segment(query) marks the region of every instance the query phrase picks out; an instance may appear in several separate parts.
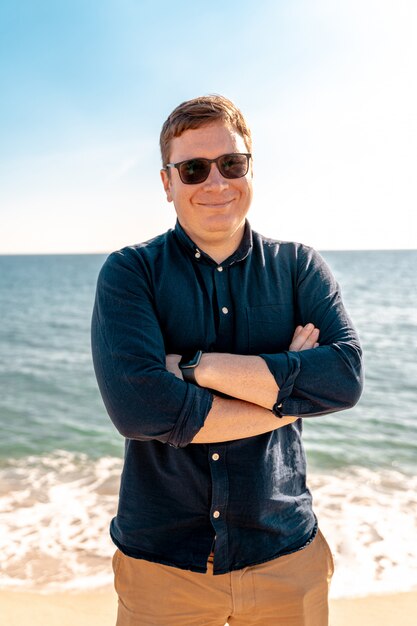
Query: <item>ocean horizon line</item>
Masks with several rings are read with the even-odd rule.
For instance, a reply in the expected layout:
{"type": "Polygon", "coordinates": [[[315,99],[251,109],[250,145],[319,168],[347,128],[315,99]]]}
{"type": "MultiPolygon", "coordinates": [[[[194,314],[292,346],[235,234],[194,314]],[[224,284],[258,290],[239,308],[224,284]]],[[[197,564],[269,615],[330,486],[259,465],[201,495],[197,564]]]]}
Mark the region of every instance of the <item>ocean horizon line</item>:
{"type": "MultiPolygon", "coordinates": [[[[71,251],[57,252],[0,252],[0,258],[5,257],[31,257],[54,256],[98,256],[111,254],[111,253],[118,248],[114,248],[114,250],[94,251],[77,251],[69,252],[71,251]]],[[[316,248],[320,253],[347,252],[357,253],[372,252],[413,252],[417,251],[417,248],[410,248],[405,248],[316,248]]],[[[132,245],[136,245],[134,244],[127,244],[127,246],[132,245]]]]}

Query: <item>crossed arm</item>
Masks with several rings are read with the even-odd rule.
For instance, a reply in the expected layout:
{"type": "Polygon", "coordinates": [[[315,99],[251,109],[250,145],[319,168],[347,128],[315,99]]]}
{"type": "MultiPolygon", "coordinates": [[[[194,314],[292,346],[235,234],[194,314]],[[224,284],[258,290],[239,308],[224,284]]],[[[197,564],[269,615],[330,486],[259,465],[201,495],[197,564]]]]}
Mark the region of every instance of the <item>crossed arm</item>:
{"type": "MultiPolygon", "coordinates": [[[[296,421],[298,417],[288,416],[279,419],[270,411],[278,397],[279,389],[275,380],[264,360],[258,356],[217,353],[204,353],[195,373],[195,379],[200,386],[229,395],[231,399],[214,396],[214,401],[203,426],[194,437],[191,443],[213,443],[250,437],[271,431],[296,421]]],[[[289,350],[300,351],[318,347],[319,330],[312,324],[296,327],[289,350]]],[[[166,369],[182,379],[182,373],[178,366],[180,355],[166,356],[166,369]]]]}

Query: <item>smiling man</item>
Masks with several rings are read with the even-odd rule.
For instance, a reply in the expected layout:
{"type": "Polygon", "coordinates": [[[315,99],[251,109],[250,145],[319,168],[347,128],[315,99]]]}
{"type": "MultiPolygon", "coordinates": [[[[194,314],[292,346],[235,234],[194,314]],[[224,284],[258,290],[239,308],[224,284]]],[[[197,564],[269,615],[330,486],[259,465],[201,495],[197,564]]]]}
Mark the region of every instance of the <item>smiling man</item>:
{"type": "Polygon", "coordinates": [[[147,242],[125,248],[109,256],[100,273],[92,322],[92,348],[97,379],[108,413],[126,442],[118,512],[111,524],[111,536],[117,548],[113,561],[116,590],[119,596],[118,626],[225,626],[279,625],[286,626],[325,626],[328,622],[328,590],[333,570],[331,552],[318,527],[306,481],[305,456],[301,438],[303,419],[349,408],[357,402],[362,388],[361,352],[358,339],[342,303],[337,283],[319,254],[305,245],[268,239],[252,230],[246,218],[252,199],[251,133],[239,109],[223,96],[206,96],[180,104],[163,124],[160,140],[163,167],[160,173],[168,202],[173,202],[177,216],[176,228],[147,242]]]}
{"type": "Polygon", "coordinates": [[[252,200],[252,170],[250,166],[251,156],[242,136],[232,127],[219,120],[199,128],[186,130],[178,137],[173,137],[170,142],[170,159],[174,162],[168,164],[161,174],[168,201],[173,201],[180,225],[193,241],[215,260],[221,262],[236,250],[242,239],[245,226],[245,219],[252,200]],[[209,176],[200,183],[187,184],[187,177],[205,174],[205,167],[209,176]],[[220,156],[220,160],[215,166],[206,162],[202,165],[194,158],[201,155],[210,160],[220,156]],[[236,172],[240,177],[230,178],[236,172]]]}

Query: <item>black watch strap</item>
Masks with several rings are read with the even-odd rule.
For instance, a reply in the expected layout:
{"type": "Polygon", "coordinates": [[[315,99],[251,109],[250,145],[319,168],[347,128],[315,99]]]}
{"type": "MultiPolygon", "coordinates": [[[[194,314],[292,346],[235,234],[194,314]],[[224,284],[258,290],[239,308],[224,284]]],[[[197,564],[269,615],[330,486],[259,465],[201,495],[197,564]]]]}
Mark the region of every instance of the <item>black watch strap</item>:
{"type": "Polygon", "coordinates": [[[179,368],[181,369],[184,380],[192,383],[197,385],[198,384],[195,378],[195,369],[199,364],[203,353],[202,350],[198,350],[193,356],[183,355],[179,363],[179,368]]]}

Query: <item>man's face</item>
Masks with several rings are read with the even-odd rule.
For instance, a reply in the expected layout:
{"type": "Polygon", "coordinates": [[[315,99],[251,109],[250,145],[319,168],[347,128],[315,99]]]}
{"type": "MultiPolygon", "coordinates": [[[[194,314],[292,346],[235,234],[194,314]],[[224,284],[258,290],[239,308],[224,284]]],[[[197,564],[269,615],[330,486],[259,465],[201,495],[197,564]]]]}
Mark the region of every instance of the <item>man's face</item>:
{"type": "MultiPolygon", "coordinates": [[[[196,245],[209,252],[213,248],[228,250],[233,240],[237,247],[243,234],[245,218],[252,200],[252,170],[250,165],[247,175],[237,179],[227,179],[222,176],[213,162],[207,181],[197,184],[184,184],[181,180],[177,169],[171,168],[169,176],[163,169],[161,175],[168,202],[173,202],[180,224],[196,245]]],[[[247,149],[243,139],[235,130],[221,122],[216,122],[194,130],[187,130],[179,137],[174,138],[171,143],[170,162],[175,163],[185,160],[200,157],[211,159],[229,153],[246,153],[247,149]]]]}

